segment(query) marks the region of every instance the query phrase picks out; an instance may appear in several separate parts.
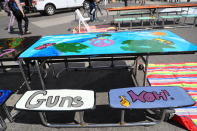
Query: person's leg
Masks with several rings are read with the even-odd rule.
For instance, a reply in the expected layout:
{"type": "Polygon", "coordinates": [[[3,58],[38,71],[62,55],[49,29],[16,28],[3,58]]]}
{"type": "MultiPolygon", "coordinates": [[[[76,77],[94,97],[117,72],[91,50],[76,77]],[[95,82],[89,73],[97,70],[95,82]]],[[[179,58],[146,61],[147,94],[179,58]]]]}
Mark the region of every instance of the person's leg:
{"type": "Polygon", "coordinates": [[[28,29],[29,20],[28,19],[25,15],[23,18],[23,19],[25,22],[25,29],[24,33],[30,33],[28,29]]]}
{"type": "Polygon", "coordinates": [[[9,22],[7,28],[8,32],[11,32],[11,28],[10,30],[11,26],[11,14],[9,17],[9,22]]]}
{"type": "Polygon", "coordinates": [[[17,18],[19,33],[20,31],[20,35],[21,35],[25,34],[23,33],[22,24],[22,19],[20,17],[18,20],[17,18]]]}
{"type": "Polygon", "coordinates": [[[11,25],[13,28],[15,20],[15,17],[12,12],[11,17],[11,25]]]}
{"type": "Polygon", "coordinates": [[[95,21],[96,19],[96,3],[93,3],[92,8],[93,8],[91,14],[92,12],[92,15],[93,19],[91,20],[95,21]]]}
{"type": "Polygon", "coordinates": [[[15,11],[17,12],[13,12],[14,15],[16,19],[18,24],[18,28],[21,36],[22,35],[23,35],[22,22],[23,16],[21,12],[19,11],[15,11]]]}
{"type": "Polygon", "coordinates": [[[92,15],[93,11],[93,8],[92,3],[89,3],[90,11],[89,15],[90,13],[90,21],[93,21],[93,13],[92,15]]]}
{"type": "Polygon", "coordinates": [[[94,8],[93,17],[93,21],[97,20],[96,19],[96,8],[94,8]]]}
{"type": "Polygon", "coordinates": [[[11,10],[10,13],[10,18],[8,26],[8,32],[12,32],[13,31],[13,27],[15,19],[15,17],[12,12],[11,10]]]}

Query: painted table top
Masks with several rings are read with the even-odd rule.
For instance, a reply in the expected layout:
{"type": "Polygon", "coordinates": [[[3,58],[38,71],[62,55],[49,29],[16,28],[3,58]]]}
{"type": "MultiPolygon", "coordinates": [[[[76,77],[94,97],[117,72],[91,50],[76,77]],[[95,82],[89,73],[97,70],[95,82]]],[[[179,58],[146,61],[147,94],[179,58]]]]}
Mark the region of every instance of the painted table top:
{"type": "Polygon", "coordinates": [[[25,58],[36,59],[50,57],[50,58],[67,57],[86,57],[91,56],[89,57],[101,56],[124,55],[135,55],[158,54],[182,53],[187,52],[197,52],[197,46],[185,40],[179,36],[167,30],[156,30],[154,31],[142,31],[124,32],[120,32],[108,33],[110,32],[102,33],[96,33],[74,34],[54,35],[48,36],[44,36],[20,55],[19,58],[25,58]]]}
{"type": "Polygon", "coordinates": [[[25,110],[29,110],[40,111],[38,110],[47,111],[61,111],[78,110],[91,109],[93,108],[95,104],[95,100],[94,91],[88,90],[79,90],[63,89],[59,89],[57,90],[40,90],[28,91],[22,96],[18,102],[17,102],[15,107],[18,109],[25,110]]]}
{"type": "Polygon", "coordinates": [[[0,90],[0,105],[1,105],[8,99],[12,92],[11,90],[0,90]]]}
{"type": "Polygon", "coordinates": [[[6,38],[0,39],[0,60],[12,59],[16,59],[19,55],[21,53],[26,49],[33,44],[38,40],[39,40],[41,36],[30,36],[32,37],[16,38],[6,38]]]}
{"type": "Polygon", "coordinates": [[[192,99],[182,88],[178,87],[169,87],[165,86],[163,87],[138,87],[124,88],[114,89],[110,90],[109,95],[110,106],[114,108],[121,108],[138,109],[142,109],[161,108],[173,108],[177,107],[190,106],[195,104],[195,103],[192,99]]]}

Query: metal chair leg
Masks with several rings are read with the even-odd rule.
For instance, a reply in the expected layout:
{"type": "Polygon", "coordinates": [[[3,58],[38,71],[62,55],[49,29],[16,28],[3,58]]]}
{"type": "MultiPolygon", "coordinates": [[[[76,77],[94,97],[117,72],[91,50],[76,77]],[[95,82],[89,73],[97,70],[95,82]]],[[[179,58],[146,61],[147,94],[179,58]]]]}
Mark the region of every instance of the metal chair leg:
{"type": "Polygon", "coordinates": [[[3,131],[6,130],[7,126],[5,122],[1,116],[0,117],[0,123],[2,127],[2,129],[3,131]]]}
{"type": "Polygon", "coordinates": [[[162,19],[162,25],[164,29],[164,19],[162,19]]]}
{"type": "Polygon", "coordinates": [[[80,125],[84,126],[85,125],[84,118],[84,111],[80,111],[82,112],[79,112],[80,121],[80,125]]]}
{"type": "Polygon", "coordinates": [[[4,104],[3,103],[2,107],[6,114],[8,119],[9,119],[10,122],[13,122],[13,120],[12,116],[8,110],[6,105],[4,104]]]}
{"type": "Polygon", "coordinates": [[[197,17],[194,17],[193,27],[197,26],[196,25],[196,21],[197,17]]]}
{"type": "Polygon", "coordinates": [[[130,31],[132,29],[133,25],[132,26],[132,21],[130,21],[130,31]]]}
{"type": "Polygon", "coordinates": [[[125,120],[125,110],[121,110],[121,119],[120,123],[122,126],[125,122],[124,118],[125,120]]]}
{"type": "Polygon", "coordinates": [[[120,22],[118,22],[118,30],[120,30],[120,22]]]}

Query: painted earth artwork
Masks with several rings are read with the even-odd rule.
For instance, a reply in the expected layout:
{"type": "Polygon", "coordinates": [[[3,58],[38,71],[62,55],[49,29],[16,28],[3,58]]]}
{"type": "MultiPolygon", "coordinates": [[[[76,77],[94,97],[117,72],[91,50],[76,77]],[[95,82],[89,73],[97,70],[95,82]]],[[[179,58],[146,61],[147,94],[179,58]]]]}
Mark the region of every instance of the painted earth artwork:
{"type": "Polygon", "coordinates": [[[167,30],[155,30],[153,31],[143,31],[123,32],[107,33],[109,32],[101,33],[95,33],[73,34],[69,34],[57,35],[45,36],[40,39],[19,56],[20,58],[43,57],[69,56],[95,56],[104,55],[111,54],[109,55],[118,54],[142,54],[140,53],[146,54],[157,53],[180,52],[197,51],[197,46],[185,40],[179,36],[167,30]]]}
{"type": "Polygon", "coordinates": [[[40,40],[40,36],[30,36],[32,37],[16,38],[4,38],[0,39],[0,59],[2,60],[6,59],[15,58],[13,59],[17,58],[17,56],[30,46],[35,43],[39,38],[40,40]]]}
{"type": "Polygon", "coordinates": [[[8,57],[14,55],[10,53],[15,52],[15,48],[22,44],[23,38],[8,38],[6,39],[0,39],[0,57],[7,56],[8,57]]]}

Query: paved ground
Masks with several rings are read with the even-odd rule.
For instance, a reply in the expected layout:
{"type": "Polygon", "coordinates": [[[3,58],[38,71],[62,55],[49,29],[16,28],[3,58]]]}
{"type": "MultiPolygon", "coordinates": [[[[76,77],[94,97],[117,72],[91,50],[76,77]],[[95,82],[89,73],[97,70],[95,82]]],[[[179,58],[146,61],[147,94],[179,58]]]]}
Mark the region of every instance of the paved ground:
{"type": "MultiPolygon", "coordinates": [[[[97,104],[96,110],[92,111],[88,111],[85,120],[92,122],[99,122],[103,121],[106,123],[111,122],[118,122],[118,116],[116,110],[111,110],[107,105],[107,90],[114,88],[120,88],[124,87],[133,86],[132,82],[129,76],[130,75],[127,70],[123,71],[117,70],[118,71],[104,70],[100,70],[98,71],[83,71],[73,72],[75,71],[64,72],[59,79],[54,79],[51,74],[51,70],[46,80],[47,88],[51,89],[54,88],[62,88],[91,89],[96,91],[96,106],[97,104]]],[[[70,30],[72,27],[77,25],[77,20],[76,22],[72,10],[67,11],[62,11],[53,16],[41,16],[37,13],[29,14],[28,15],[30,22],[30,31],[33,33],[30,35],[44,35],[59,34],[72,33],[70,30]]],[[[18,114],[14,122],[10,123],[6,120],[8,128],[6,129],[9,131],[58,131],[71,130],[75,131],[79,128],[63,128],[59,129],[55,128],[49,128],[42,125],[37,113],[27,112],[22,111],[18,114]]],[[[15,92],[8,101],[7,104],[12,111],[12,113],[16,113],[13,109],[15,103],[26,90],[26,87],[21,85],[23,81],[20,72],[12,72],[8,73],[0,73],[0,89],[10,89],[15,92]]],[[[129,130],[142,131],[181,131],[185,130],[182,126],[172,121],[168,121],[154,126],[146,127],[142,126],[128,127],[119,127],[97,128],[83,128],[79,130],[90,131],[120,130],[125,131],[129,130]]],[[[195,55],[153,56],[150,59],[150,63],[165,63],[186,62],[197,61],[197,57],[195,53],[195,55]]],[[[197,45],[197,27],[192,28],[182,28],[168,29],[187,40],[197,45]]],[[[49,113],[50,119],[52,121],[70,122],[70,120],[77,119],[77,115],[73,112],[66,113],[49,113]]],[[[4,12],[0,12],[0,38],[11,37],[17,37],[17,28],[13,34],[8,33],[2,28],[6,27],[8,19],[4,12]]],[[[95,23],[90,23],[90,25],[97,24],[101,24],[101,22],[107,24],[111,22],[112,16],[106,16],[106,12],[103,11],[104,15],[102,16],[98,14],[99,21],[95,23]]],[[[144,118],[142,111],[134,111],[134,113],[129,114],[126,116],[128,121],[132,118],[132,120],[139,120],[144,118]]],[[[33,79],[31,85],[33,89],[39,89],[41,85],[40,84],[37,77],[37,72],[32,77],[33,79]]],[[[123,6],[123,3],[115,3],[107,5],[108,7],[123,6]]],[[[163,4],[162,2],[154,1],[156,2],[148,1],[147,4],[163,4]]],[[[55,67],[58,72],[63,65],[58,63],[55,67]]],[[[122,61],[118,64],[124,64],[128,65],[131,61],[122,61]]],[[[70,66],[84,66],[85,62],[80,65],[73,64],[70,66]]],[[[110,63],[101,63],[97,62],[95,65],[104,64],[106,65],[110,63]]],[[[134,4],[133,2],[129,2],[130,6],[134,4]]]]}

